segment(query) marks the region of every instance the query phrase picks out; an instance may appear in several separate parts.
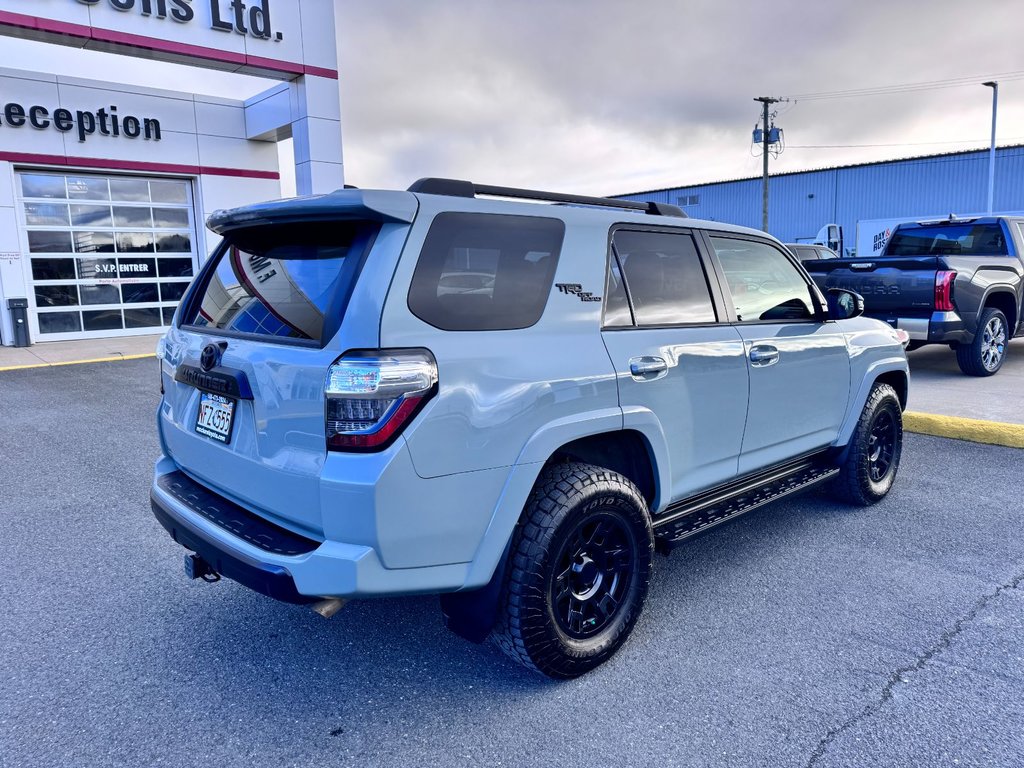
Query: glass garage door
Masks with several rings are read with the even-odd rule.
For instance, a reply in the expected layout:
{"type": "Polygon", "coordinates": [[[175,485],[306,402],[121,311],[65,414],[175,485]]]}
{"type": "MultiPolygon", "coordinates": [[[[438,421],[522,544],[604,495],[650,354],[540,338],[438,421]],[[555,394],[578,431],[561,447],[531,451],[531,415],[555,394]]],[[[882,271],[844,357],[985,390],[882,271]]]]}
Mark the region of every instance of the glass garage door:
{"type": "Polygon", "coordinates": [[[190,182],[186,180],[79,174],[19,172],[20,199],[29,273],[33,341],[42,341],[152,333],[169,324],[174,311],[197,268],[196,240],[190,182]]]}

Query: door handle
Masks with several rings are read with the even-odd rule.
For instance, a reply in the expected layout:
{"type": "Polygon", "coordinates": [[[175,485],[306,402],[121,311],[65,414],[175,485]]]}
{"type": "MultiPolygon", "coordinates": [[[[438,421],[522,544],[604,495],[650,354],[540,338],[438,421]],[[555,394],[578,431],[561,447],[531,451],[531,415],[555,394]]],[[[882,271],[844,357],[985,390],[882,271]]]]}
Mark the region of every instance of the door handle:
{"type": "Polygon", "coordinates": [[[778,349],[771,345],[761,344],[752,346],[749,352],[749,357],[752,366],[759,367],[765,367],[776,364],[780,358],[780,354],[778,349]]]}
{"type": "Polygon", "coordinates": [[[650,380],[658,377],[667,371],[667,363],[663,358],[651,356],[633,357],[629,360],[630,372],[633,377],[640,380],[650,380]]]}

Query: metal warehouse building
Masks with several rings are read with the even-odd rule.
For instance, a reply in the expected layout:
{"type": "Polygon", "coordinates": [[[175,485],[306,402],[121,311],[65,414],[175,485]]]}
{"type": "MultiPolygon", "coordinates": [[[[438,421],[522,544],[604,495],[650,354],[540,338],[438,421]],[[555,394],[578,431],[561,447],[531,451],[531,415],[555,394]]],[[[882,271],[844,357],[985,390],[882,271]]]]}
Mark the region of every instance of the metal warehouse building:
{"type": "MultiPolygon", "coordinates": [[[[825,169],[772,175],[769,181],[769,231],[784,242],[812,240],[823,225],[833,222],[843,226],[847,250],[855,246],[858,221],[903,218],[912,219],[985,212],[987,204],[989,149],[834,167],[825,169]]],[[[618,195],[623,199],[664,202],[681,206],[690,216],[760,228],[762,211],[762,181],[759,177],[618,195]]],[[[998,211],[1024,211],[1024,145],[1012,145],[997,149],[994,209],[998,211]]]]}

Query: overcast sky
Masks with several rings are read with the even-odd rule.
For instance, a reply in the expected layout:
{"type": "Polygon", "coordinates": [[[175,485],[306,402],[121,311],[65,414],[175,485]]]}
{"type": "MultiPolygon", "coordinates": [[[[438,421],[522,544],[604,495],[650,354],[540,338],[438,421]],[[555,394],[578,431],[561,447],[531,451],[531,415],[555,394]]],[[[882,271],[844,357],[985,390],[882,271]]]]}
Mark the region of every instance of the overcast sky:
{"type": "MultiPolygon", "coordinates": [[[[784,128],[787,147],[771,169],[785,171],[988,145],[992,92],[979,81],[1001,73],[1024,73],[1024,12],[1018,0],[845,2],[781,0],[759,3],[724,0],[503,0],[337,0],[346,182],[365,187],[403,187],[423,175],[462,177],[484,182],[606,194],[757,175],[761,160],[752,156],[750,133],[760,113],[755,95],[783,96],[979,76],[978,85],[878,96],[778,104],[777,126],[784,128]],[[894,146],[807,148],[812,146],[865,144],[894,146]]],[[[23,41],[2,40],[4,65],[97,76],[104,55],[48,49],[23,41]]],[[[167,86],[228,95],[261,90],[258,80],[141,62],[128,75],[134,83],[175,71],[167,86]]],[[[998,138],[1003,143],[1024,141],[1024,78],[1002,83],[998,138]]]]}

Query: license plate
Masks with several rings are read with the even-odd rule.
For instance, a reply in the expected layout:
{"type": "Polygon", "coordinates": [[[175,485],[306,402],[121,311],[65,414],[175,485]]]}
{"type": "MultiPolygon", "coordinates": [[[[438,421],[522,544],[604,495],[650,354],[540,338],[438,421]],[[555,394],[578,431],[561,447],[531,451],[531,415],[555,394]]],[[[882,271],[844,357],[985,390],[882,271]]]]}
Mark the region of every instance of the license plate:
{"type": "Polygon", "coordinates": [[[198,433],[223,443],[228,443],[231,436],[235,406],[235,401],[216,394],[201,392],[195,430],[198,433]]]}

